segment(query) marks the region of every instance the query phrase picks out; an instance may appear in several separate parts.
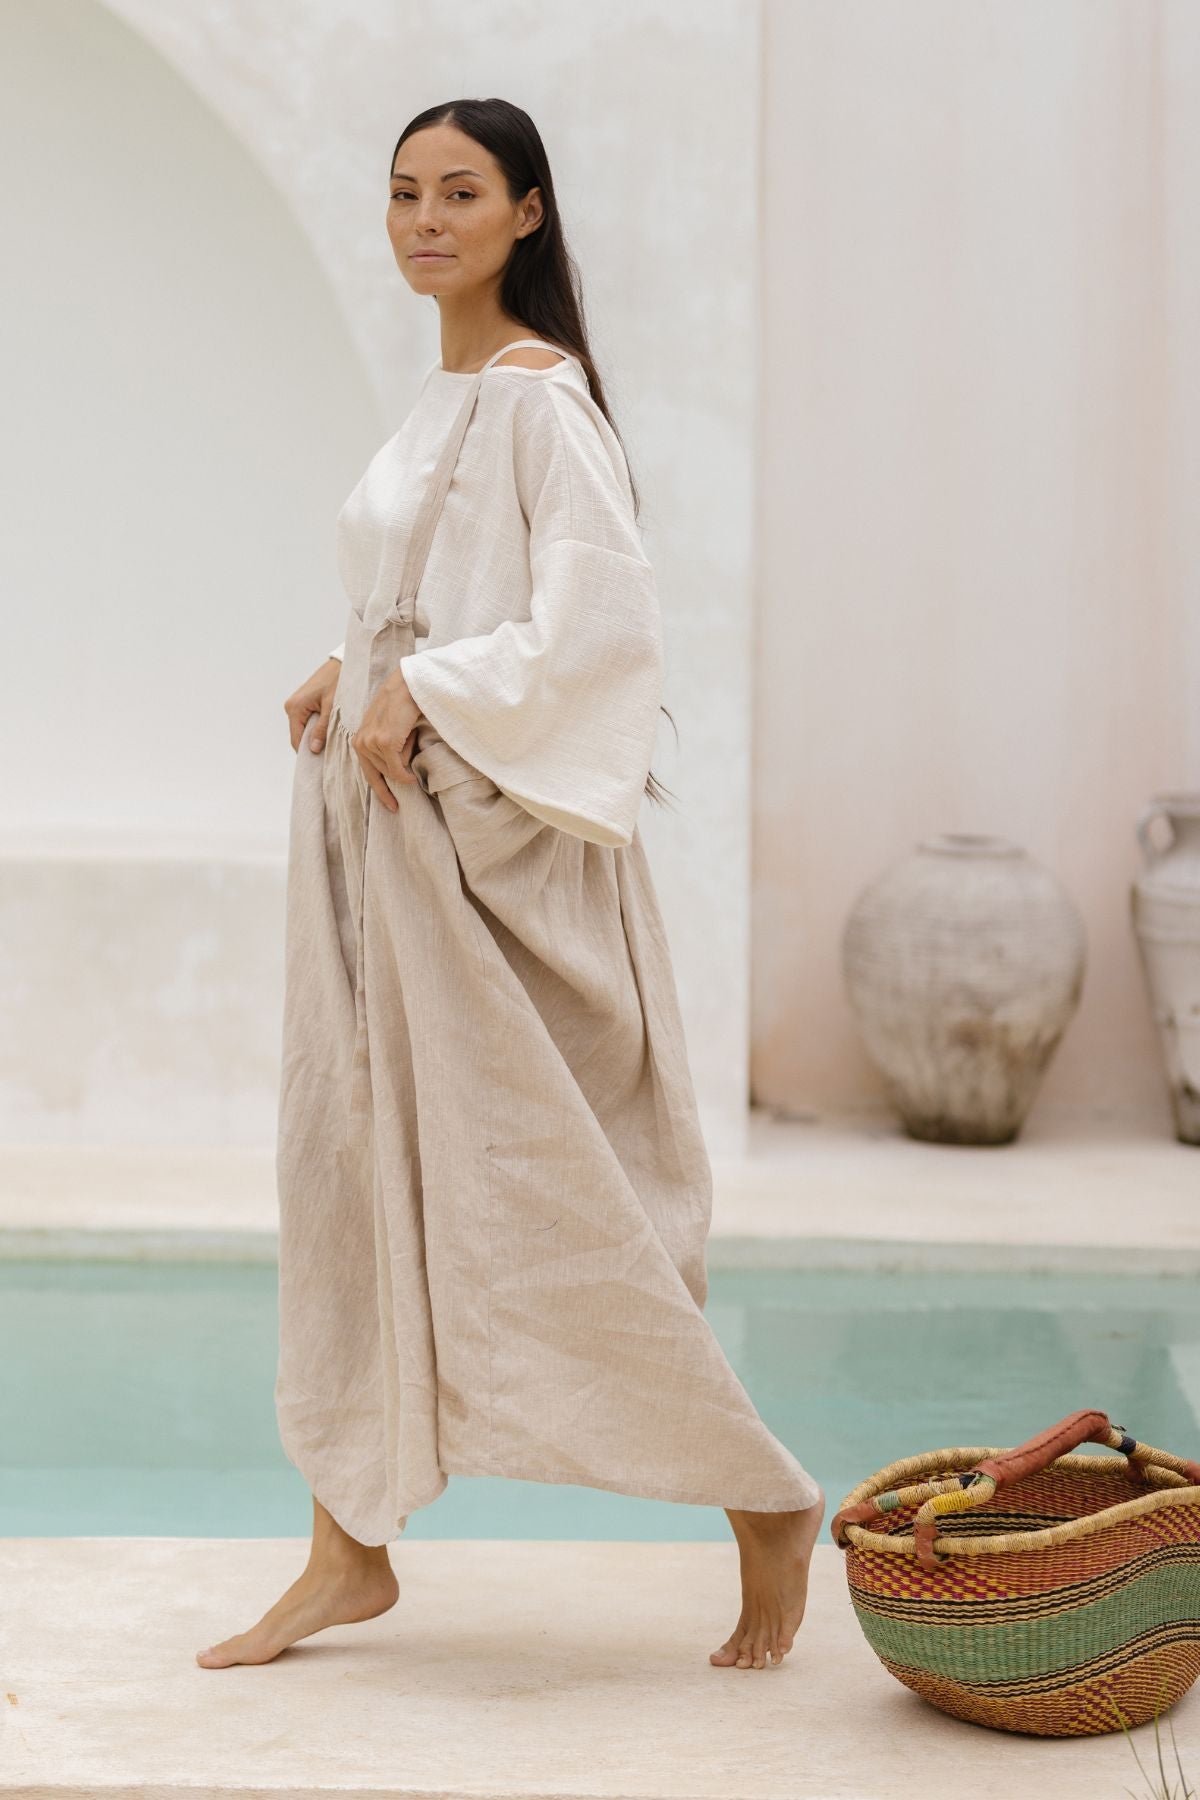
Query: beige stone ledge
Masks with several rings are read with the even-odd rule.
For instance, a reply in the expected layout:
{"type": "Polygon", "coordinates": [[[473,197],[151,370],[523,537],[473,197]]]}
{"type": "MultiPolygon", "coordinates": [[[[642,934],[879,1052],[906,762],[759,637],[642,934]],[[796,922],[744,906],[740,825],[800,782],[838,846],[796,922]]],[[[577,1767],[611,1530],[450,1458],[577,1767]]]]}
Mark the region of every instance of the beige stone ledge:
{"type": "MultiPolygon", "coordinates": [[[[1200,1275],[1200,1149],[1101,1118],[1038,1116],[1014,1145],[993,1149],[916,1143],[889,1121],[778,1122],[756,1113],[742,1159],[714,1158],[714,1204],[709,1266],[789,1266],[1103,1270],[1200,1275]]],[[[273,1151],[30,1145],[0,1148],[0,1254],[274,1257],[277,1219],[273,1151]]]]}
{"type": "MultiPolygon", "coordinates": [[[[304,1541],[68,1538],[0,1541],[0,1586],[4,1594],[4,1800],[252,1800],[338,1795],[338,1800],[480,1800],[907,1800],[930,1792],[1009,1800],[1015,1795],[1053,1795],[1056,1800],[1122,1800],[1142,1783],[1123,1735],[1047,1741],[988,1731],[941,1715],[892,1680],[866,1645],[847,1599],[840,1552],[822,1544],[814,1560],[809,1616],[783,1665],[756,1670],[714,1669],[706,1657],[732,1630],[739,1604],[735,1545],[417,1540],[390,1546],[403,1593],[383,1618],[317,1633],[266,1665],[207,1671],[194,1663],[194,1651],[252,1622],[302,1568],[304,1541]]],[[[1192,1689],[1172,1714],[1186,1773],[1200,1780],[1200,1690],[1192,1689]]],[[[1145,1726],[1134,1736],[1145,1763],[1153,1735],[1145,1726]]]]}

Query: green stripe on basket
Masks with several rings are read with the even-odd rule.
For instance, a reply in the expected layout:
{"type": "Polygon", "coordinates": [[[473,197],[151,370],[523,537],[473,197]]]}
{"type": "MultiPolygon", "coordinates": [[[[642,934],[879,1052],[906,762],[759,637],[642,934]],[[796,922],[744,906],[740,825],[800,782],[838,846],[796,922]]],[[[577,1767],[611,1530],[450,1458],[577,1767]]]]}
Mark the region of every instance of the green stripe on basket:
{"type": "Polygon", "coordinates": [[[1153,1624],[1194,1622],[1200,1638],[1200,1581],[1196,1573],[1169,1566],[1132,1581],[1115,1594],[1089,1605],[1039,1619],[1021,1619],[1008,1624],[933,1626],[880,1617],[856,1601],[855,1610],[866,1638],[878,1654],[900,1663],[918,1666],[939,1674],[965,1679],[1068,1671],[1097,1654],[1113,1649],[1153,1624]]]}

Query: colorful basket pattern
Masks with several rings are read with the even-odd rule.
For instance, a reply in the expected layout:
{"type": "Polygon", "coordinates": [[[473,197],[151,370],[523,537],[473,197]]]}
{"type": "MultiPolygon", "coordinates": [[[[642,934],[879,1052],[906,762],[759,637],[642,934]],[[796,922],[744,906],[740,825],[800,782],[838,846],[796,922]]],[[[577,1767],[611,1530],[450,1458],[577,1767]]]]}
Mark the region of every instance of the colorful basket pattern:
{"type": "Polygon", "coordinates": [[[1047,1736],[1092,1735],[1146,1722],[1172,1705],[1200,1675],[1200,1465],[1138,1443],[1099,1411],[1081,1411],[1015,1449],[960,1448],[935,1451],[892,1464],[854,1489],[830,1523],[834,1539],[844,1548],[851,1600],[865,1635],[887,1669],[908,1687],[945,1712],[988,1727],[1047,1736]],[[1065,1454],[1088,1441],[1122,1452],[1119,1458],[1065,1454]]]}

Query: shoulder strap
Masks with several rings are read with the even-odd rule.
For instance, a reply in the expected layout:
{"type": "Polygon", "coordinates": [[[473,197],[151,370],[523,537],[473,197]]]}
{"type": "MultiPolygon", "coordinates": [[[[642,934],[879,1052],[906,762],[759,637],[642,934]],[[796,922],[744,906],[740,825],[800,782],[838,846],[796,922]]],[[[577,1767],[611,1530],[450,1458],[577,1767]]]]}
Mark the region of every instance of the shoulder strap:
{"type": "Polygon", "coordinates": [[[554,346],[532,338],[504,345],[474,375],[433,472],[425,503],[410,535],[398,600],[415,599],[441,512],[455,469],[463,440],[477,401],[483,375],[499,358],[513,348],[528,345],[554,350],[554,346]]]}
{"type": "Polygon", "coordinates": [[[434,468],[424,503],[409,538],[398,598],[401,603],[410,598],[414,604],[436,528],[457,461],[463,439],[477,400],[483,369],[475,373],[434,468]]]}
{"type": "Polygon", "coordinates": [[[518,347],[536,347],[549,350],[561,358],[565,357],[569,360],[573,360],[568,353],[558,349],[557,347],[542,340],[530,338],[522,340],[516,340],[504,346],[494,354],[484,365],[484,369],[490,368],[501,356],[518,347]]]}

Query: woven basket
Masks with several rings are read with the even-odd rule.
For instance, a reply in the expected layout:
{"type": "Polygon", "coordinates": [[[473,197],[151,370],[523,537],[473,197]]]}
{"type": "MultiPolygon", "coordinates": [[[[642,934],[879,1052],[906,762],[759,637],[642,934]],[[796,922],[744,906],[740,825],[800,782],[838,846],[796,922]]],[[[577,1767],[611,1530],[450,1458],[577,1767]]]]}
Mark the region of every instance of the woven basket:
{"type": "Polygon", "coordinates": [[[892,1464],[855,1488],[830,1523],[834,1538],[844,1550],[852,1603],[867,1640],[891,1673],[938,1709],[997,1729],[1048,1736],[1092,1735],[1142,1723],[1174,1704],[1200,1674],[1200,1465],[1138,1443],[1098,1411],[1079,1411],[1015,1449],[959,1448],[936,1450],[892,1464]],[[1083,1443],[1106,1444],[1121,1457],[1065,1454],[1083,1443]]]}

